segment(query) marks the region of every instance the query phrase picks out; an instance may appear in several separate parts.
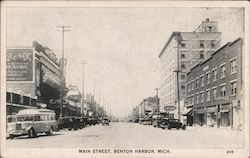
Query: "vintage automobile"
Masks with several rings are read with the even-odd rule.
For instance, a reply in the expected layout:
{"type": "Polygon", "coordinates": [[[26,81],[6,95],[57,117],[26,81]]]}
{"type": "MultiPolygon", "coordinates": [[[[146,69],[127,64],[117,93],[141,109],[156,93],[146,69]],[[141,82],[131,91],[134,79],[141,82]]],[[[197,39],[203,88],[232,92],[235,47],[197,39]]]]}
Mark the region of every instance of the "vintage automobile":
{"type": "Polygon", "coordinates": [[[148,117],[144,117],[146,118],[143,118],[142,124],[145,125],[152,125],[153,124],[152,119],[153,118],[148,117]]]}
{"type": "Polygon", "coordinates": [[[90,126],[98,124],[98,120],[97,119],[93,117],[89,117],[88,119],[87,117],[87,124],[90,126]]]}
{"type": "Polygon", "coordinates": [[[47,135],[51,135],[54,131],[58,131],[58,126],[57,122],[55,118],[55,112],[51,110],[45,109],[23,109],[25,110],[21,110],[15,115],[17,116],[7,116],[7,136],[11,139],[18,136],[27,135],[32,138],[36,137],[38,133],[46,133],[47,135]]]}
{"type": "Polygon", "coordinates": [[[186,130],[186,126],[183,124],[177,119],[162,118],[160,122],[159,123],[159,127],[163,129],[167,128],[168,129],[176,128],[177,130],[181,128],[181,129],[186,130]]]}
{"type": "Polygon", "coordinates": [[[66,117],[60,117],[58,120],[58,125],[59,129],[67,128],[68,130],[72,130],[72,129],[76,130],[81,127],[80,118],[77,116],[68,116],[66,117]]]}
{"type": "Polygon", "coordinates": [[[159,127],[159,125],[161,121],[162,118],[164,118],[160,115],[156,115],[158,116],[153,116],[153,123],[152,123],[154,127],[159,127]]]}
{"type": "Polygon", "coordinates": [[[110,121],[109,118],[105,117],[102,119],[102,125],[109,125],[110,121]]]}
{"type": "Polygon", "coordinates": [[[87,126],[87,117],[79,117],[80,121],[80,124],[79,128],[81,129],[87,126]]]}

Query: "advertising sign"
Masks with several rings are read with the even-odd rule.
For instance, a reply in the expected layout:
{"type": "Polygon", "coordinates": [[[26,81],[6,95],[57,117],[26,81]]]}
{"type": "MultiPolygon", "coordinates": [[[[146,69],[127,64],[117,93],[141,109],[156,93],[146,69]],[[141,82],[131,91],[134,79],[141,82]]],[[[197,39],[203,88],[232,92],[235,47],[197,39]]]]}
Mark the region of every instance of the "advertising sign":
{"type": "Polygon", "coordinates": [[[34,82],[34,50],[31,48],[9,48],[8,50],[7,48],[6,61],[6,79],[7,81],[16,82],[34,82]]]}

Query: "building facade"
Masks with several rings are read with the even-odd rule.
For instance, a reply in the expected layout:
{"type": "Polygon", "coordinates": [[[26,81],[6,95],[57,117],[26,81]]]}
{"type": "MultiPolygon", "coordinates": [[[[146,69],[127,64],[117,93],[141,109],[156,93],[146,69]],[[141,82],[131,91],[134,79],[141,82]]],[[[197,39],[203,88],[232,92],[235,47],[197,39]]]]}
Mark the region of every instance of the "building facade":
{"type": "MultiPolygon", "coordinates": [[[[26,96],[36,100],[36,108],[42,105],[47,105],[47,108],[54,110],[58,116],[60,112],[60,104],[58,100],[60,99],[60,95],[61,71],[59,61],[53,51],[47,47],[43,46],[39,43],[33,40],[32,47],[26,48],[7,48],[7,53],[6,57],[7,65],[6,74],[7,78],[6,81],[6,85],[7,95],[16,94],[22,96],[26,96]]],[[[35,104],[31,104],[32,107],[29,104],[25,105],[20,104],[18,109],[13,106],[14,105],[7,104],[7,108],[10,113],[17,113],[21,109],[27,108],[29,107],[33,108],[35,104]]],[[[67,88],[65,86],[63,94],[63,97],[65,97],[67,92],[67,88]]]]}
{"type": "MultiPolygon", "coordinates": [[[[207,19],[198,27],[197,31],[191,32],[173,32],[159,55],[160,60],[161,64],[161,76],[160,99],[160,111],[166,111],[172,113],[176,113],[175,110],[177,110],[178,97],[178,89],[179,91],[180,100],[186,99],[186,75],[189,70],[198,63],[205,60],[210,57],[212,53],[216,51],[220,46],[221,34],[218,30],[218,23],[207,19]]],[[[177,118],[176,114],[174,117],[177,118]]]]}
{"type": "Polygon", "coordinates": [[[242,51],[242,44],[243,42],[241,38],[240,38],[226,44],[212,54],[210,58],[192,68],[187,74],[187,99],[186,97],[187,108],[192,109],[192,115],[187,116],[193,118],[194,124],[201,125],[205,125],[213,127],[231,127],[237,129],[241,128],[242,122],[243,93],[242,51]]]}

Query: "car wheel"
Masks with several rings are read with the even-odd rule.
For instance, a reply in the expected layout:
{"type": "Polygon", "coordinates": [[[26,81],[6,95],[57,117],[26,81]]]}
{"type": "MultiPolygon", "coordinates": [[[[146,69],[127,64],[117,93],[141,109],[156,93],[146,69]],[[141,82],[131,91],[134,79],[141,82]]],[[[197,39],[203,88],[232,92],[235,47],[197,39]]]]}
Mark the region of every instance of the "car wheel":
{"type": "Polygon", "coordinates": [[[28,132],[28,136],[31,138],[35,138],[37,136],[36,132],[34,128],[31,128],[28,132]]]}
{"type": "Polygon", "coordinates": [[[14,135],[12,134],[8,136],[10,137],[8,138],[13,139],[14,137],[14,135]]]}
{"type": "Polygon", "coordinates": [[[70,128],[68,128],[68,130],[73,130],[70,128]]]}
{"type": "Polygon", "coordinates": [[[184,130],[186,130],[186,126],[185,125],[181,128],[184,130]]]}
{"type": "Polygon", "coordinates": [[[52,126],[49,130],[49,131],[46,132],[47,135],[52,135],[53,133],[53,128],[52,126]]]}
{"type": "Polygon", "coordinates": [[[78,125],[76,124],[74,124],[73,127],[74,130],[77,130],[78,129],[78,125]]]}

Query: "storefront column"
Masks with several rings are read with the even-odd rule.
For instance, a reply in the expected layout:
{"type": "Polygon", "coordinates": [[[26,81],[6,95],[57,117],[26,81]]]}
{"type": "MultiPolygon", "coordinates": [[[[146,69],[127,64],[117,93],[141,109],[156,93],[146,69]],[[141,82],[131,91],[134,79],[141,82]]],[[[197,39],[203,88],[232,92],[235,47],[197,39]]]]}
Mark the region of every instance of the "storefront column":
{"type": "Polygon", "coordinates": [[[233,128],[233,105],[234,104],[230,103],[230,110],[229,114],[230,116],[229,115],[230,119],[230,125],[232,130],[233,128]]]}
{"type": "Polygon", "coordinates": [[[220,105],[218,105],[217,108],[217,126],[219,129],[220,125],[220,116],[221,118],[220,113],[220,105]]]}

